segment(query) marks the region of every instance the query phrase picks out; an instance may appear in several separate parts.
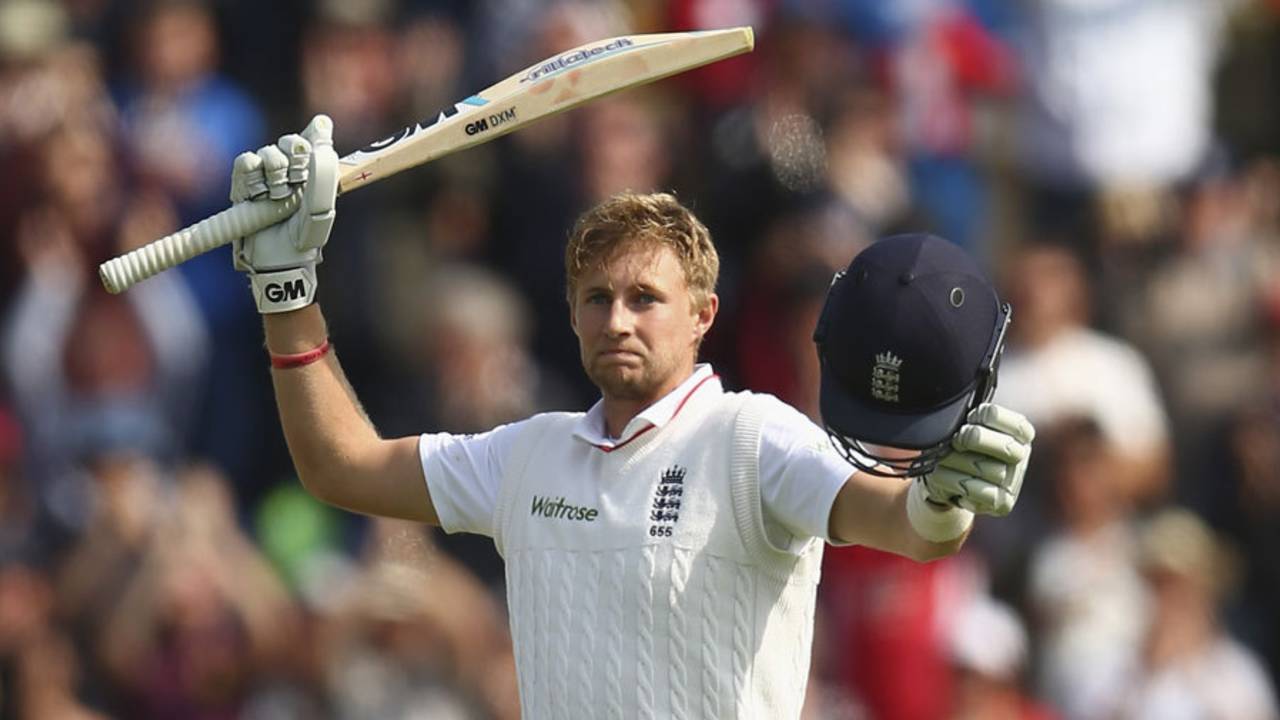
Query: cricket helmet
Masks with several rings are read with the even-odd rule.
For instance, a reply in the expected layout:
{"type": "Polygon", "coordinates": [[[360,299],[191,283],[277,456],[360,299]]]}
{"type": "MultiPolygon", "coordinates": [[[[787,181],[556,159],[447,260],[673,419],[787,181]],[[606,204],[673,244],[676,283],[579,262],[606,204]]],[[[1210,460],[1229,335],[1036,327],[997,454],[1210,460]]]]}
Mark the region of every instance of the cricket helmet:
{"type": "Polygon", "coordinates": [[[857,468],[880,475],[912,478],[932,471],[972,408],[992,398],[1011,312],[968,253],[942,238],[926,234],[905,234],[883,238],[859,253],[845,270],[834,275],[814,336],[821,367],[820,406],[823,422],[837,449],[857,468]],[[885,448],[913,451],[905,458],[885,448]]]}

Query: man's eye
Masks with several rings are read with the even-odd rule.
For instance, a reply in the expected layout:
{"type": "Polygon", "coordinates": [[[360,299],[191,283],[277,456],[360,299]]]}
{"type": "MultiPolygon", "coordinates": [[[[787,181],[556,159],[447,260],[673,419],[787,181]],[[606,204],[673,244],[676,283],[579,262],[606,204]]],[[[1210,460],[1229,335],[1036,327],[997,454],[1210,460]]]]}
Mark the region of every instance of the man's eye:
{"type": "Polygon", "coordinates": [[[642,293],[637,296],[637,301],[642,304],[652,304],[658,302],[657,297],[652,294],[648,293],[642,293]]]}
{"type": "Polygon", "coordinates": [[[591,293],[586,297],[586,302],[590,304],[607,304],[610,302],[610,298],[604,293],[591,293]]]}

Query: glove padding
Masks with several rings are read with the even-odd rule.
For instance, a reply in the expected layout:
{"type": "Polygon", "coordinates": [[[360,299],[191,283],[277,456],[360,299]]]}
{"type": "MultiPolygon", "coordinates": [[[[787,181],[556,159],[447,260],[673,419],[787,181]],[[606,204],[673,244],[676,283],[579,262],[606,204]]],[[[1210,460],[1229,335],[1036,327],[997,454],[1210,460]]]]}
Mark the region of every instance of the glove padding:
{"type": "Polygon", "coordinates": [[[971,411],[952,440],[952,450],[940,460],[937,469],[921,478],[931,502],[962,508],[979,514],[1005,516],[1013,509],[1021,489],[1036,430],[1024,415],[992,403],[984,403],[971,411]]]}
{"type": "Polygon", "coordinates": [[[338,176],[338,159],[332,143],[332,121],[326,115],[316,115],[302,133],[282,136],[276,144],[239,155],[234,162],[230,196],[231,202],[279,203],[295,194],[300,196],[299,208],[288,219],[233,242],[233,258],[236,269],[249,274],[259,313],[277,313],[299,309],[313,302],[317,285],[315,267],[322,259],[322,248],[327,240],[334,221],[338,176]]]}

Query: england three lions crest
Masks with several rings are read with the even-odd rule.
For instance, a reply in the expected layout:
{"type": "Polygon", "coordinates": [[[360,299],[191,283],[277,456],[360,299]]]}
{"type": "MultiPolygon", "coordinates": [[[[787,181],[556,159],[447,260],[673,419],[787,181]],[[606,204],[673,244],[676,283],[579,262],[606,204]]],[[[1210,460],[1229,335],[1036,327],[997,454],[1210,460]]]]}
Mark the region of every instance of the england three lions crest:
{"type": "Polygon", "coordinates": [[[876,362],[872,372],[871,385],[871,394],[876,399],[887,402],[899,403],[899,391],[900,371],[903,360],[892,353],[887,351],[876,355],[876,362]]]}
{"type": "Polygon", "coordinates": [[[675,465],[662,473],[654,494],[649,519],[653,524],[649,527],[649,536],[654,537],[672,537],[675,525],[679,519],[683,499],[686,468],[675,465]]]}

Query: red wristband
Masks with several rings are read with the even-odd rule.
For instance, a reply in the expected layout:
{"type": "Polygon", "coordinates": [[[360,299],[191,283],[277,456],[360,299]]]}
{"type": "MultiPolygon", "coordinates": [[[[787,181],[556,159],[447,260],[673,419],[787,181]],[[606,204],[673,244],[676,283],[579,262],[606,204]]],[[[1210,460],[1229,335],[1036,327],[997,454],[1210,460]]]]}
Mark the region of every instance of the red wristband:
{"type": "Polygon", "coordinates": [[[311,350],[294,354],[270,354],[271,366],[276,369],[289,369],[304,366],[316,362],[325,356],[331,348],[330,342],[327,338],[321,345],[311,350]]]}

